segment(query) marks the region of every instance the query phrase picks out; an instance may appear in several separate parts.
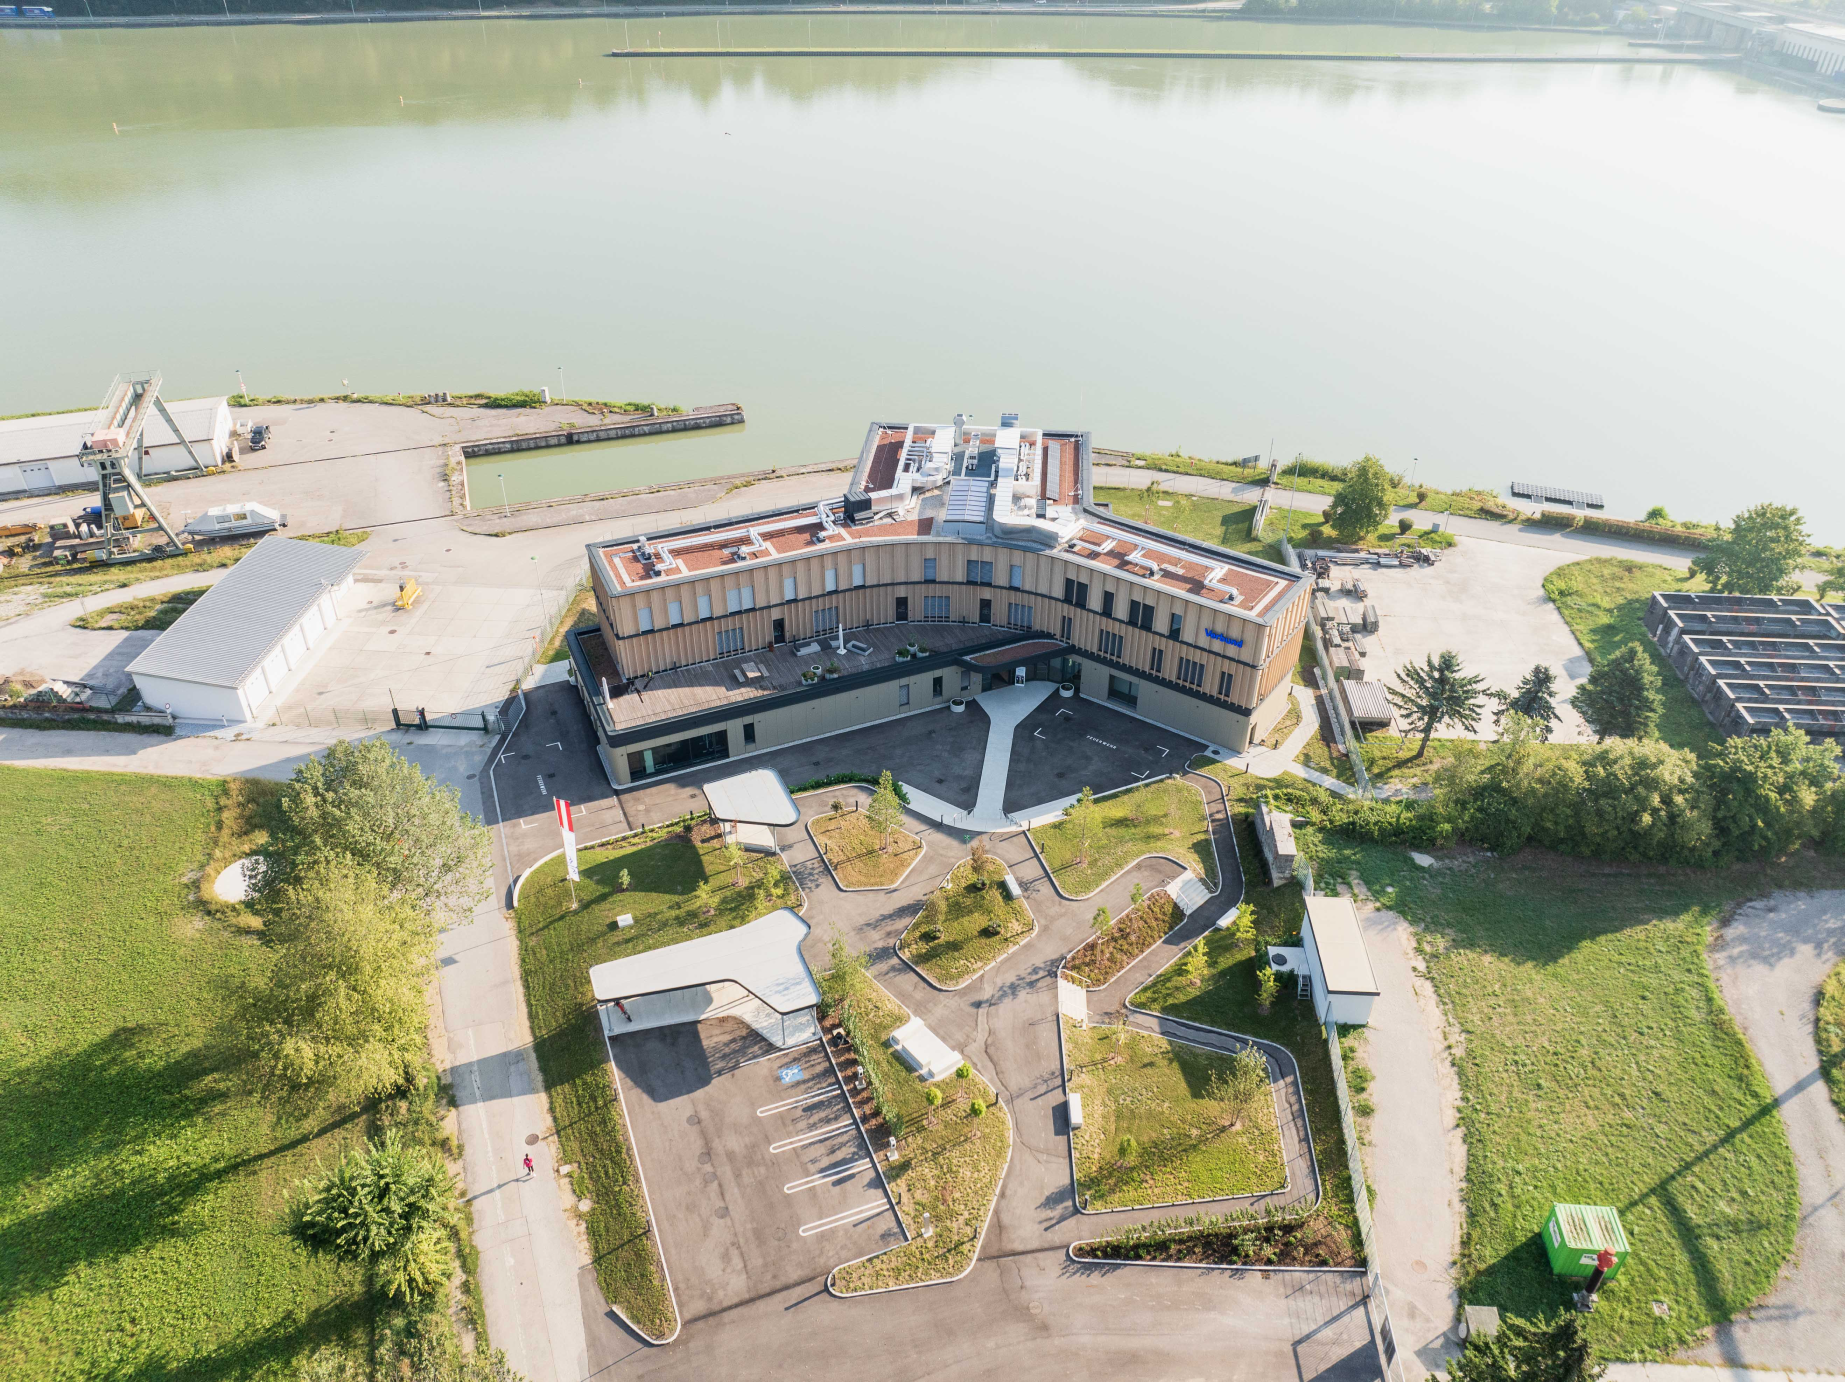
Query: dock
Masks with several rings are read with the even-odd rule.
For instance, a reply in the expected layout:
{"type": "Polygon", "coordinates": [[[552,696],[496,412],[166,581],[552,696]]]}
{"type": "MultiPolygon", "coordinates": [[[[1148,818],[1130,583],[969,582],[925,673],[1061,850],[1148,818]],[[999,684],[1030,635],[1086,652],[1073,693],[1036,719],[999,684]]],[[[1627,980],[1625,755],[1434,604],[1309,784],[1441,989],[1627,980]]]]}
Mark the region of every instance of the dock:
{"type": "Polygon", "coordinates": [[[685,413],[655,415],[587,426],[562,428],[551,431],[464,442],[461,447],[464,460],[515,452],[743,425],[746,419],[743,408],[736,403],[697,408],[685,413]]]}

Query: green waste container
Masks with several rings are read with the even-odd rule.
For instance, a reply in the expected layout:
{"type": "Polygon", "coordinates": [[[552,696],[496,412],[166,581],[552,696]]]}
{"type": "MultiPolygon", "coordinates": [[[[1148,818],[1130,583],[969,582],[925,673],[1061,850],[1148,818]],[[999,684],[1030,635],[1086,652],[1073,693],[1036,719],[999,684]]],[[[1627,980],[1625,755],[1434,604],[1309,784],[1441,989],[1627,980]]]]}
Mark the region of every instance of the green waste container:
{"type": "Polygon", "coordinates": [[[1613,1281],[1624,1268],[1629,1252],[1629,1246],[1616,1209],[1604,1206],[1553,1204],[1543,1235],[1553,1273],[1558,1276],[1587,1278],[1593,1272],[1598,1254],[1603,1249],[1612,1250],[1616,1263],[1607,1271],[1605,1280],[1613,1281]]]}

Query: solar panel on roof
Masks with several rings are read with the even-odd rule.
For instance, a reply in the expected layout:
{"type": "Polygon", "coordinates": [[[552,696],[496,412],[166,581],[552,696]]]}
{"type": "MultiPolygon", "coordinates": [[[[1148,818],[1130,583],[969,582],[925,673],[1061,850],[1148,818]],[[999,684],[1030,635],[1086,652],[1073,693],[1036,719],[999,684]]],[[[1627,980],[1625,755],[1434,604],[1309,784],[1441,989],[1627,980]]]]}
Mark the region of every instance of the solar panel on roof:
{"type": "Polygon", "coordinates": [[[950,522],[963,522],[978,523],[985,522],[987,483],[976,479],[957,479],[950,482],[946,511],[946,520],[950,522]]]}

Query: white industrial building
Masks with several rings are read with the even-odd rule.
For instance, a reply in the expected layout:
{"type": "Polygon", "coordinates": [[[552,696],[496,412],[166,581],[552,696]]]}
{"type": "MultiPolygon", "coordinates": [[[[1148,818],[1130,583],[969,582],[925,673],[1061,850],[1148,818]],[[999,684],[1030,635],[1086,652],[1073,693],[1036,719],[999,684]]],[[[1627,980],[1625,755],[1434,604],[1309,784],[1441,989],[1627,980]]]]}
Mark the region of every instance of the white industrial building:
{"type": "Polygon", "coordinates": [[[1329,1019],[1343,1025],[1366,1025],[1379,990],[1352,900],[1340,897],[1308,896],[1301,930],[1315,1016],[1323,1026],[1329,1019]]]}
{"type": "MultiPolygon", "coordinates": [[[[96,485],[93,467],[76,459],[83,441],[97,426],[97,412],[93,410],[0,421],[0,497],[49,494],[68,488],[96,485]]],[[[213,466],[234,458],[233,426],[227,397],[175,401],[167,406],[184,437],[203,464],[213,466]]],[[[141,478],[152,478],[191,468],[192,462],[165,420],[156,411],[148,416],[144,433],[145,453],[135,471],[141,478]]]]}
{"type": "Polygon", "coordinates": [[[272,535],[262,540],[127,668],[144,702],[153,709],[166,709],[178,719],[243,723],[255,720],[330,639],[362,551],[272,535]]]}

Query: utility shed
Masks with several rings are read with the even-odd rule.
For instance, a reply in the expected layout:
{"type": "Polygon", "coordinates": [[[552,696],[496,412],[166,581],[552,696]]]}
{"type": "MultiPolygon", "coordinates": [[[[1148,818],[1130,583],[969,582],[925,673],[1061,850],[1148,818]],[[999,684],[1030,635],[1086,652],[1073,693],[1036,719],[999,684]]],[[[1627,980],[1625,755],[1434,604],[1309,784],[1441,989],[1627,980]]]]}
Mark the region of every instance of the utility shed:
{"type": "MultiPolygon", "coordinates": [[[[97,426],[97,409],[0,422],[0,496],[53,493],[61,489],[97,483],[93,468],[75,459],[83,441],[97,426]]],[[[187,442],[203,463],[211,467],[234,457],[231,416],[225,396],[172,402],[167,405],[187,442]]],[[[144,436],[146,455],[135,471],[146,478],[189,468],[192,463],[158,411],[148,416],[144,436]]]]}
{"type": "Polygon", "coordinates": [[[1379,991],[1352,901],[1347,898],[1308,896],[1302,934],[1316,1017],[1323,1026],[1329,1019],[1343,1025],[1365,1025],[1379,991]]]}
{"type": "Polygon", "coordinates": [[[257,719],[298,669],[302,671],[327,641],[340,616],[340,601],[351,589],[353,571],[364,556],[359,550],[270,535],[260,542],[126,668],[147,706],[168,709],[177,719],[243,723],[257,719]]]}

